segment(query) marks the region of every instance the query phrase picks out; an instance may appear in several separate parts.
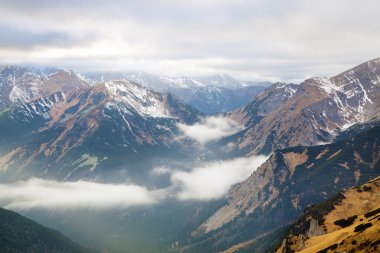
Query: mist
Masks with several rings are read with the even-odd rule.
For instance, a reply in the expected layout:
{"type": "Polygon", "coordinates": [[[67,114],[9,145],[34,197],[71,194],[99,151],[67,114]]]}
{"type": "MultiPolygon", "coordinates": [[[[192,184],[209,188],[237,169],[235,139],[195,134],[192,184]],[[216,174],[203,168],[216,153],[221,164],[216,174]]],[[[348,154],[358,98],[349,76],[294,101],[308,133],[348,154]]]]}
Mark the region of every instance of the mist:
{"type": "Polygon", "coordinates": [[[205,162],[200,165],[194,167],[189,171],[184,171],[163,167],[157,167],[152,172],[160,175],[169,173],[172,184],[177,190],[174,194],[178,200],[197,200],[204,201],[222,198],[227,193],[231,186],[244,180],[250,176],[260,165],[266,161],[268,157],[264,156],[253,156],[249,157],[244,157],[228,160],[224,160],[205,162]]]}
{"type": "Polygon", "coordinates": [[[197,123],[193,125],[188,125],[180,123],[176,124],[183,135],[182,137],[191,139],[197,142],[202,145],[207,143],[211,141],[214,141],[219,139],[233,134],[241,130],[241,126],[240,126],[234,121],[226,117],[218,116],[212,116],[204,119],[201,123],[197,123]]]}
{"type": "Polygon", "coordinates": [[[157,202],[163,197],[163,193],[158,191],[149,191],[143,187],[133,185],[111,184],[105,184],[85,181],[63,182],[33,178],[28,179],[28,180],[10,184],[0,184],[0,201],[6,203],[6,208],[17,208],[26,209],[38,207],[41,208],[76,208],[85,207],[98,208],[102,209],[116,207],[126,207],[131,206],[152,204],[157,202]]]}
{"type": "Polygon", "coordinates": [[[184,171],[177,168],[157,167],[152,170],[152,173],[159,175],[167,174],[170,178],[170,186],[163,188],[150,190],[142,186],[131,184],[114,184],[93,182],[81,180],[72,182],[62,182],[35,178],[8,184],[0,184],[0,201],[5,208],[16,209],[47,208],[71,209],[74,208],[84,208],[107,209],[120,207],[124,208],[134,206],[153,205],[168,199],[176,199],[180,201],[192,200],[203,201],[213,200],[221,198],[227,193],[231,186],[244,180],[250,176],[268,157],[263,156],[253,156],[229,160],[207,161],[194,166],[189,171],[184,171]]]}

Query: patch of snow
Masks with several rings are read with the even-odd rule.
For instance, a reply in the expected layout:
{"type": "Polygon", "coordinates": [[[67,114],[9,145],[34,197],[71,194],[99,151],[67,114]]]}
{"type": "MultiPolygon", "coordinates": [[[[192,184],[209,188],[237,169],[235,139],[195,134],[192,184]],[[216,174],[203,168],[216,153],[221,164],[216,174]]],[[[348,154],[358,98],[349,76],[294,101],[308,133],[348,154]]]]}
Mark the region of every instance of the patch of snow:
{"type": "Polygon", "coordinates": [[[127,81],[122,82],[120,81],[111,81],[105,83],[105,86],[110,93],[114,101],[120,103],[109,103],[108,106],[119,107],[119,110],[124,112],[130,114],[134,111],[136,111],[143,116],[163,118],[171,118],[172,116],[168,110],[163,103],[161,95],[153,92],[144,87],[137,85],[127,81]]]}
{"type": "Polygon", "coordinates": [[[22,89],[15,85],[14,85],[10,93],[9,97],[10,101],[14,102],[18,101],[25,102],[29,101],[29,97],[27,95],[22,89]]]}
{"type": "Polygon", "coordinates": [[[168,83],[169,83],[170,86],[177,88],[188,88],[203,87],[207,86],[205,84],[196,80],[190,78],[184,77],[174,77],[160,76],[160,79],[168,83]]]}
{"type": "Polygon", "coordinates": [[[324,77],[317,77],[312,79],[316,81],[317,82],[315,82],[321,90],[323,90],[328,94],[330,95],[335,93],[336,91],[340,91],[339,87],[334,84],[331,80],[330,78],[324,77]]]}

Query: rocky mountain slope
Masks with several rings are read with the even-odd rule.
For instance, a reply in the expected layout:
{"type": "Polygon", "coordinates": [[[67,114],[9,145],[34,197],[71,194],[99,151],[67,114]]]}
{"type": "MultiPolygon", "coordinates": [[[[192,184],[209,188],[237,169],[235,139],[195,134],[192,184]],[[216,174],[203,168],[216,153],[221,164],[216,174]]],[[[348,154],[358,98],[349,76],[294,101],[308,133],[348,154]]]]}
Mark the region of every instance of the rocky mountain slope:
{"type": "Polygon", "coordinates": [[[292,225],[287,235],[276,252],[278,253],[293,252],[376,252],[380,251],[380,177],[378,177],[362,185],[338,194],[338,195],[321,203],[308,208],[295,224],[292,225]]]}
{"type": "MultiPolygon", "coordinates": [[[[0,165],[2,173],[9,174],[11,178],[19,175],[28,176],[53,176],[61,179],[97,177],[97,169],[103,166],[108,169],[119,168],[127,161],[132,166],[134,161],[144,162],[153,157],[167,152],[171,147],[176,145],[175,140],[178,122],[187,123],[194,123],[202,114],[182,103],[169,94],[158,93],[130,81],[111,81],[103,83],[67,91],[63,85],[61,90],[48,96],[29,101],[20,101],[1,108],[0,113],[0,129],[2,133],[0,137],[0,165]]],[[[64,79],[63,83],[70,83],[70,79],[64,79]]],[[[3,178],[10,178],[3,174],[3,178]]]]}
{"type": "MultiPolygon", "coordinates": [[[[194,238],[190,246],[186,247],[184,252],[205,252],[226,250],[234,245],[250,241],[249,245],[255,244],[262,236],[267,234],[272,235],[298,217],[307,206],[324,200],[332,196],[342,189],[347,189],[363,183],[375,177],[380,175],[380,127],[376,127],[350,139],[326,145],[306,147],[300,146],[277,151],[246,180],[233,187],[229,192],[227,198],[227,204],[204,222],[193,234],[194,238]]],[[[252,252],[264,252],[270,249],[271,243],[265,242],[268,248],[252,252]]]]}
{"type": "Polygon", "coordinates": [[[75,243],[68,238],[56,231],[45,227],[35,222],[12,211],[0,208],[0,252],[7,253],[16,253],[20,252],[27,253],[37,252],[46,253],[86,253],[94,252],[96,251],[87,249],[75,243]]]}
{"type": "Polygon", "coordinates": [[[330,142],[342,131],[357,123],[368,121],[370,114],[378,109],[380,93],[380,59],[375,59],[362,64],[331,78],[313,78],[306,80],[299,85],[278,83],[268,88],[250,103],[246,106],[231,113],[230,117],[241,123],[245,124],[246,128],[232,138],[228,138],[228,151],[234,151],[242,154],[254,154],[263,153],[268,154],[277,149],[301,145],[313,145],[323,142],[330,142]]]}

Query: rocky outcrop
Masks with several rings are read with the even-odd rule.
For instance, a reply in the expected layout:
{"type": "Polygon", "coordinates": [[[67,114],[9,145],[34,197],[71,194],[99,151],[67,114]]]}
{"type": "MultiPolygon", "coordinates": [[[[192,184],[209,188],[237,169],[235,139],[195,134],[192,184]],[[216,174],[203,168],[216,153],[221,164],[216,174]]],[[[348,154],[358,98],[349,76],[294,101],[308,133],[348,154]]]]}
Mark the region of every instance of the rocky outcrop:
{"type": "Polygon", "coordinates": [[[319,225],[319,221],[315,219],[312,219],[308,222],[310,222],[310,226],[308,230],[306,231],[306,235],[309,237],[317,236],[325,234],[325,232],[322,226],[319,225]]]}

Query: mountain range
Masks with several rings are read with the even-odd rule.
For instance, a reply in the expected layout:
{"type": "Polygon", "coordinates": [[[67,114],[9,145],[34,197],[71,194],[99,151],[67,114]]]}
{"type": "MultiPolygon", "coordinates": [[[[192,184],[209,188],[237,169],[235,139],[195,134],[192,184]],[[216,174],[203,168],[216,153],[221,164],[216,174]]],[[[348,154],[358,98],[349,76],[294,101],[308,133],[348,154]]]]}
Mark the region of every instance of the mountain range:
{"type": "MultiPolygon", "coordinates": [[[[18,78],[15,83],[9,82],[2,86],[5,90],[4,95],[8,91],[8,99],[3,99],[3,106],[0,113],[0,127],[2,134],[0,138],[2,145],[0,162],[3,174],[10,174],[10,178],[22,175],[21,177],[50,175],[60,179],[86,178],[97,176],[98,167],[116,168],[122,165],[131,158],[139,162],[139,158],[163,154],[177,145],[173,140],[178,131],[176,125],[179,122],[190,124],[195,122],[203,114],[183,103],[171,95],[155,92],[131,81],[111,81],[94,85],[90,85],[72,72],[61,71],[46,77],[42,77],[20,70],[18,78]],[[50,82],[61,89],[52,88],[50,82]],[[60,170],[52,170],[51,167],[60,167],[60,170]],[[15,97],[14,90],[19,91],[15,97]],[[28,172],[22,169],[28,167],[28,172]]],[[[5,80],[12,80],[12,72],[6,69],[2,72],[5,80]]]]}
{"type": "MultiPolygon", "coordinates": [[[[123,245],[125,241],[135,238],[140,242],[149,237],[161,252],[270,252],[291,250],[290,241],[300,245],[323,245],[304,230],[311,224],[310,207],[319,203],[337,203],[335,196],[342,191],[355,192],[361,184],[378,184],[373,179],[380,176],[380,59],[374,59],[332,77],[311,78],[299,83],[275,83],[266,88],[264,84],[240,82],[225,75],[197,78],[170,78],[140,73],[96,73],[79,75],[72,71],[66,71],[53,68],[41,70],[12,66],[1,67],[0,75],[0,183],[13,183],[33,177],[73,182],[83,180],[116,184],[126,180],[152,189],[169,190],[173,179],[171,168],[162,168],[159,181],[152,181],[152,169],[158,166],[184,164],[181,173],[187,173],[198,164],[217,160],[221,163],[239,158],[252,158],[258,155],[265,155],[269,158],[245,180],[231,187],[224,198],[211,201],[182,202],[171,199],[155,207],[141,207],[135,210],[116,210],[103,214],[91,214],[84,218],[88,223],[83,231],[104,218],[104,229],[116,234],[109,240],[120,246],[113,252],[145,252],[153,249],[144,243],[123,245]],[[211,113],[217,113],[218,121],[211,127],[225,127],[226,122],[234,122],[238,128],[203,144],[198,143],[184,133],[183,126],[196,130],[197,135],[204,134],[211,113]],[[138,227],[135,233],[127,228],[138,227]],[[138,217],[138,226],[133,217],[138,217]],[[123,235],[131,236],[127,240],[123,235]]],[[[80,214],[34,215],[43,224],[55,224],[72,237],[77,233],[70,221],[80,214]],[[45,217],[55,217],[63,221],[58,225],[45,217]]],[[[320,234],[340,233],[326,225],[326,218],[313,222],[320,234]],[[325,226],[321,231],[317,226],[325,226]]],[[[352,226],[363,226],[371,221],[365,216],[374,206],[349,215],[365,215],[362,221],[354,219],[352,226]]],[[[373,194],[378,194],[378,188],[371,185],[373,194]]],[[[101,240],[99,235],[93,235],[92,241],[101,240]]],[[[87,239],[85,245],[98,246],[87,239]]],[[[349,219],[340,215],[337,219],[349,219]]]]}

